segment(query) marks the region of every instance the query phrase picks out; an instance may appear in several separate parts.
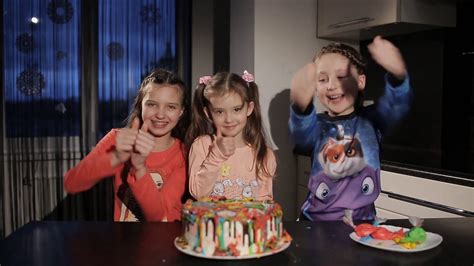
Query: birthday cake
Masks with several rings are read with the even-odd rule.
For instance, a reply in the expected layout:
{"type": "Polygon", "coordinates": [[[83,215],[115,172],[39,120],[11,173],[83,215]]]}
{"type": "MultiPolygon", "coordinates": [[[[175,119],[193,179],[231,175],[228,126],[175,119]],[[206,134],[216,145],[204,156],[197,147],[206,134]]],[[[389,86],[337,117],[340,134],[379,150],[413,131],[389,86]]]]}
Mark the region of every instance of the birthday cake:
{"type": "Polygon", "coordinates": [[[257,255],[271,254],[281,250],[283,246],[288,246],[292,239],[283,228],[283,212],[279,204],[272,201],[226,200],[203,199],[199,201],[188,200],[183,206],[182,213],[182,234],[176,241],[178,248],[189,251],[204,257],[247,257],[253,255],[257,255]]]}

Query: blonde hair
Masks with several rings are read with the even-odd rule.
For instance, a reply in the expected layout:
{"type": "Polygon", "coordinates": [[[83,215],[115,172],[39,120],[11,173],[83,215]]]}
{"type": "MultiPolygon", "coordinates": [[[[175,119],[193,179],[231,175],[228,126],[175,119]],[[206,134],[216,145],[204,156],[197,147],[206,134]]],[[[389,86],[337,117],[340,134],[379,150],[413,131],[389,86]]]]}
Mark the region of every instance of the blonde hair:
{"type": "Polygon", "coordinates": [[[323,47],[319,53],[314,56],[313,62],[316,62],[322,55],[330,53],[334,53],[339,54],[349,59],[352,65],[356,67],[358,74],[361,75],[365,73],[365,68],[367,64],[365,60],[362,56],[357,50],[350,46],[345,44],[336,42],[323,47]]]}

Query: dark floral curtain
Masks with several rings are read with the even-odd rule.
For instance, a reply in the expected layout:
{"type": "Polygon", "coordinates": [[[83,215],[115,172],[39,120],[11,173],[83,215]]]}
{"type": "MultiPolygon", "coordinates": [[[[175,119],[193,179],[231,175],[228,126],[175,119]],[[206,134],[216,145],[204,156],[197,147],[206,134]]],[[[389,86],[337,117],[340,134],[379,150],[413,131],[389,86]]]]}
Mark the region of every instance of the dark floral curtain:
{"type": "Polygon", "coordinates": [[[102,0],[99,5],[99,84],[98,88],[99,106],[99,137],[105,135],[111,128],[124,126],[124,120],[127,116],[142,79],[154,68],[161,67],[176,71],[176,13],[175,0],[143,0],[139,1],[117,0],[102,0]]]}
{"type": "Polygon", "coordinates": [[[2,221],[2,235],[6,235],[28,221],[41,219],[61,201],[64,195],[62,184],[62,175],[68,166],[65,162],[74,157],[80,157],[79,141],[80,121],[80,64],[79,60],[80,30],[80,1],[42,0],[3,0],[3,101],[2,106],[5,110],[3,120],[5,129],[2,133],[3,148],[2,203],[1,215],[2,221]]]}
{"type": "Polygon", "coordinates": [[[137,1],[114,0],[3,0],[2,5],[3,10],[2,93],[2,145],[3,151],[0,184],[0,239],[32,220],[53,219],[95,220],[112,219],[113,197],[110,178],[89,191],[73,195],[67,195],[63,188],[63,174],[86,155],[95,143],[113,127],[122,127],[143,77],[154,68],[163,67],[172,70],[177,70],[176,17],[176,0],[143,0],[137,1]],[[92,144],[88,136],[92,133],[97,138],[92,144]],[[89,15],[82,14],[83,7],[89,15]]]}

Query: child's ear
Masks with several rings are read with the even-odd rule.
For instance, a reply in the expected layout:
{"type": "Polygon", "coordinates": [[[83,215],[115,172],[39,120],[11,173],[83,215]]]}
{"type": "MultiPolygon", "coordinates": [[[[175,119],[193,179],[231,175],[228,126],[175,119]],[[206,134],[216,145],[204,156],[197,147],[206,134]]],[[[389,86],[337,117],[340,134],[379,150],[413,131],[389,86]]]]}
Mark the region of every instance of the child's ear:
{"type": "Polygon", "coordinates": [[[358,75],[358,79],[357,82],[359,91],[363,91],[365,89],[366,81],[366,75],[358,75]]]}
{"type": "Polygon", "coordinates": [[[251,115],[254,109],[254,105],[255,105],[253,101],[250,101],[248,104],[247,113],[247,117],[251,115]]]}

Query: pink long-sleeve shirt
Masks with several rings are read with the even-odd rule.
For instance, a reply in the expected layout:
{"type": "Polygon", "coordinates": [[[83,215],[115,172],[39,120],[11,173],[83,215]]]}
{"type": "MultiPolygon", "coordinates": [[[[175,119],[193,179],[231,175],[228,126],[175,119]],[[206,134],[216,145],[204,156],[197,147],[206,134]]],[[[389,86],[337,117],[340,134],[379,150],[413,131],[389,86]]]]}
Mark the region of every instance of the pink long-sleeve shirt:
{"type": "Polygon", "coordinates": [[[143,219],[150,221],[168,221],[181,220],[181,198],[185,192],[186,174],[186,164],[181,141],[177,139],[171,147],[164,151],[150,153],[145,163],[148,171],[143,177],[137,180],[132,172],[126,176],[127,186],[123,182],[121,175],[124,163],[112,168],[110,151],[115,149],[115,142],[119,129],[112,129],[84,159],[66,173],[64,183],[66,191],[70,193],[75,193],[87,190],[103,179],[114,175],[114,221],[135,221],[143,219]]]}
{"type": "Polygon", "coordinates": [[[197,199],[204,197],[213,196],[219,197],[224,196],[229,199],[236,199],[253,198],[257,200],[266,200],[273,199],[272,186],[272,179],[276,170],[276,159],[272,150],[268,148],[268,155],[266,159],[266,166],[272,176],[268,177],[258,178],[255,171],[255,154],[253,149],[249,146],[236,148],[235,153],[229,157],[221,153],[216,143],[212,141],[210,136],[201,136],[195,140],[190,149],[189,160],[189,187],[191,195],[197,199]]]}

